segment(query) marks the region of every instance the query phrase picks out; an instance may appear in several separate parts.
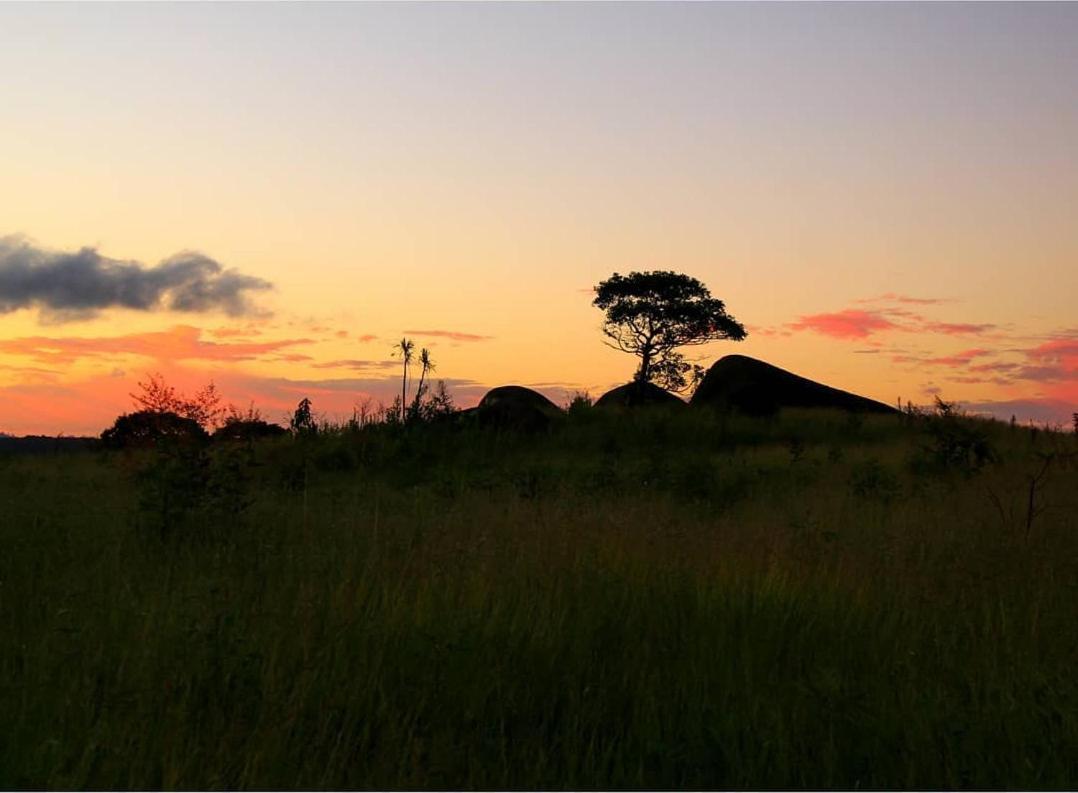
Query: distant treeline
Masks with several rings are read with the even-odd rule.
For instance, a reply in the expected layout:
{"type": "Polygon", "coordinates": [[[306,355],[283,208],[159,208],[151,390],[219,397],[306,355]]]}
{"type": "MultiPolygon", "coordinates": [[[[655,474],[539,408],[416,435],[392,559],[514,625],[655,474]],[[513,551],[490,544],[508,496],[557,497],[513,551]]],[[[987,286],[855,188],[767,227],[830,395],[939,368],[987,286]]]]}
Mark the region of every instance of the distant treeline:
{"type": "Polygon", "coordinates": [[[31,436],[17,437],[0,435],[0,454],[43,454],[92,450],[98,448],[100,442],[98,438],[84,437],[73,437],[31,436]]]}

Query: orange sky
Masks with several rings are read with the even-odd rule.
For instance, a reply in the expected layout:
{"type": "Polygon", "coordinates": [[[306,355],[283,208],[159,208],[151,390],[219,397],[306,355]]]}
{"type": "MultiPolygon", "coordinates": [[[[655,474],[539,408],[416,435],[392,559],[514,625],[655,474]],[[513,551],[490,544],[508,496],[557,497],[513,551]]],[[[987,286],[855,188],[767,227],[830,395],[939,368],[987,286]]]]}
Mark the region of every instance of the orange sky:
{"type": "Polygon", "coordinates": [[[734,350],[884,401],[928,401],[935,392],[1001,416],[1063,421],[1078,407],[1078,229],[1078,108],[1071,95],[1078,75],[1078,5],[309,5],[161,5],[0,5],[0,97],[6,112],[0,135],[0,258],[0,432],[97,433],[125,408],[138,379],[154,370],[190,390],[212,378],[236,404],[253,400],[278,419],[305,395],[327,416],[347,415],[364,398],[388,401],[398,385],[389,347],[404,333],[429,348],[460,404],[471,404],[489,386],[511,382],[537,385],[559,400],[577,388],[597,394],[631,375],[633,360],[604,346],[588,289],[615,270],[676,269],[701,278],[751,332],[748,341],[692,349],[705,363],[734,350]],[[149,303],[140,289],[159,288],[184,251],[198,251],[224,269],[176,282],[149,303]],[[65,264],[87,246],[97,251],[91,269],[119,291],[97,293],[65,264]],[[234,291],[228,270],[273,287],[234,291]]]}

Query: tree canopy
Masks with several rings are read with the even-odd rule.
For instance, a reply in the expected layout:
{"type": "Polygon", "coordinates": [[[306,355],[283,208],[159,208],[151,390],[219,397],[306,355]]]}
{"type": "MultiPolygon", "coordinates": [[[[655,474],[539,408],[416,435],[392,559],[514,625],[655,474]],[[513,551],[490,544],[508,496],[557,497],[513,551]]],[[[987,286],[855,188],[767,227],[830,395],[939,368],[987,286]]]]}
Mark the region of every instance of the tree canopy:
{"type": "Polygon", "coordinates": [[[748,335],[743,326],[727,312],[723,301],[713,297],[707,287],[693,277],[670,271],[617,273],[596,285],[593,305],[606,312],[602,329],[610,347],[638,356],[641,360],[633,380],[644,383],[652,382],[669,390],[684,391],[689,384],[687,374],[703,370],[688,363],[676,349],[726,339],[740,341],[748,335]]]}

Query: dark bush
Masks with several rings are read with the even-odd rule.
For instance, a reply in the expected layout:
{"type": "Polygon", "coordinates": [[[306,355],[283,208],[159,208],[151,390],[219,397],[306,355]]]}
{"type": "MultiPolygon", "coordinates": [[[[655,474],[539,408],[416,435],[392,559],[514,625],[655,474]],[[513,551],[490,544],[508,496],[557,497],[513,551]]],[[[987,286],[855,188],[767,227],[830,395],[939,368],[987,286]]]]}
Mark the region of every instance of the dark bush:
{"type": "Polygon", "coordinates": [[[955,470],[968,474],[975,473],[987,464],[998,460],[998,456],[987,434],[984,424],[976,419],[964,416],[955,405],[936,397],[935,413],[924,417],[924,428],[930,442],[922,448],[922,459],[932,467],[955,470]]]}
{"type": "Polygon", "coordinates": [[[281,426],[259,419],[236,419],[228,421],[214,432],[211,438],[215,441],[251,441],[266,438],[278,437],[287,434],[287,430],[281,426]]]}
{"type": "Polygon", "coordinates": [[[186,443],[199,443],[209,439],[206,432],[195,420],[182,417],[174,413],[144,410],[118,417],[113,426],[103,432],[101,438],[103,445],[110,449],[154,447],[164,441],[186,443]]]}
{"type": "Polygon", "coordinates": [[[857,497],[889,503],[901,494],[901,485],[897,476],[877,460],[871,459],[854,468],[850,477],[849,484],[851,492],[857,497]]]}

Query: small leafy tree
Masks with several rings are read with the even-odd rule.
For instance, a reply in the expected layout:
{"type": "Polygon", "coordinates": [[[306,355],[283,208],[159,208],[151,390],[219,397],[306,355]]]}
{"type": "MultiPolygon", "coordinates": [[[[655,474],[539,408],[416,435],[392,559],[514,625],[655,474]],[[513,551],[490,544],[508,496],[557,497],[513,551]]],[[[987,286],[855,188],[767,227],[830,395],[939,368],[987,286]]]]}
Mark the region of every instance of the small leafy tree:
{"type": "Polygon", "coordinates": [[[146,380],[138,382],[139,393],[129,394],[137,406],[152,413],[173,413],[184,418],[191,419],[207,430],[220,426],[226,412],[221,403],[221,397],[214,383],[210,383],[189,397],[167,383],[161,373],[151,373],[146,380]]]}
{"type": "Polygon", "coordinates": [[[303,398],[298,404],[296,409],[290,421],[289,428],[294,435],[303,436],[312,435],[317,432],[317,427],[311,411],[312,403],[308,398],[303,398]]]}
{"type": "Polygon", "coordinates": [[[593,305],[606,312],[602,330],[609,346],[641,358],[633,380],[642,383],[652,382],[672,391],[684,391],[699,379],[703,369],[689,364],[677,350],[685,346],[699,345],[723,339],[742,341],[747,334],[743,326],[727,313],[723,301],[712,297],[708,289],[696,278],[670,271],[647,271],[621,275],[617,273],[596,285],[593,305]]]}
{"type": "Polygon", "coordinates": [[[419,406],[418,415],[423,420],[430,421],[446,417],[455,413],[456,409],[453,399],[444,380],[438,380],[436,385],[432,391],[428,391],[426,397],[419,406]]]}

